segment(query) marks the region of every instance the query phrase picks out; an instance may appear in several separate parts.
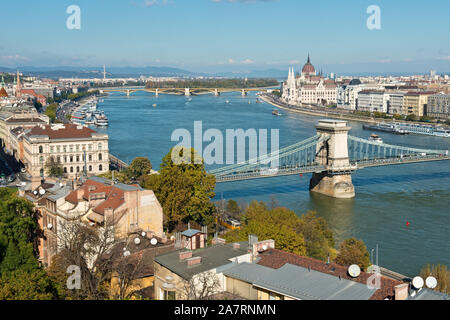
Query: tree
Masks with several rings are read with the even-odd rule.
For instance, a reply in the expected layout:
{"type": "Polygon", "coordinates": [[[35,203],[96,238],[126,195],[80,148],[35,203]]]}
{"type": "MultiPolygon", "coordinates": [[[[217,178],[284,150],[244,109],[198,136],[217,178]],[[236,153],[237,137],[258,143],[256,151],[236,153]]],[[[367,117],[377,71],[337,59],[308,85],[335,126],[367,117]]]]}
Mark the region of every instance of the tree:
{"type": "Polygon", "coordinates": [[[410,114],[406,116],[406,121],[416,121],[417,119],[417,118],[414,114],[410,114]]]}
{"type": "Polygon", "coordinates": [[[220,281],[218,277],[215,273],[211,271],[207,271],[196,275],[189,280],[184,282],[182,293],[186,300],[207,300],[212,295],[218,293],[221,288],[220,281]]]}
{"type": "Polygon", "coordinates": [[[64,171],[62,166],[61,163],[55,160],[52,156],[48,158],[45,164],[45,168],[48,176],[53,177],[61,177],[64,175],[64,171]]]}
{"type": "Polygon", "coordinates": [[[152,165],[149,159],[145,157],[136,157],[132,162],[129,167],[128,166],[127,172],[130,177],[134,177],[136,179],[140,178],[141,176],[150,174],[150,173],[152,169],[152,165]]]}
{"type": "Polygon", "coordinates": [[[263,202],[252,201],[243,217],[243,224],[241,229],[232,231],[225,234],[224,238],[228,241],[234,242],[247,240],[250,234],[256,235],[260,239],[271,239],[275,240],[275,245],[277,249],[301,255],[306,255],[306,245],[302,234],[298,233],[295,229],[299,225],[300,221],[297,215],[292,211],[286,208],[276,208],[269,210],[263,202]]]}
{"type": "Polygon", "coordinates": [[[50,122],[53,123],[55,122],[56,118],[56,111],[58,107],[58,104],[56,103],[52,103],[47,106],[45,111],[44,114],[48,116],[50,118],[50,122]]]}
{"type": "Polygon", "coordinates": [[[210,201],[215,195],[214,191],[215,185],[215,177],[207,173],[205,169],[204,163],[193,149],[180,148],[176,149],[173,148],[163,159],[160,168],[160,174],[150,175],[143,182],[143,187],[154,191],[163,208],[166,226],[170,232],[174,229],[177,224],[182,222],[195,221],[201,224],[212,226],[213,222],[214,204],[210,201]],[[179,163],[174,163],[172,156],[172,152],[175,157],[180,157],[190,161],[186,161],[179,163]]]}
{"type": "Polygon", "coordinates": [[[363,271],[366,270],[370,263],[370,256],[365,245],[363,241],[355,238],[351,238],[343,241],[340,246],[340,249],[336,258],[335,261],[338,265],[348,266],[352,264],[357,264],[363,271]]]}
{"type": "Polygon", "coordinates": [[[241,210],[238,204],[235,200],[229,199],[226,206],[226,212],[233,217],[240,217],[241,213],[241,210]]]}
{"type": "Polygon", "coordinates": [[[325,261],[329,255],[332,260],[336,254],[334,247],[334,241],[332,231],[328,228],[328,224],[324,218],[318,217],[316,212],[310,210],[306,215],[302,215],[300,219],[300,223],[296,230],[303,235],[306,245],[307,256],[325,261]]]}
{"type": "Polygon", "coordinates": [[[420,275],[424,280],[429,276],[434,276],[437,280],[437,286],[433,290],[442,292],[450,295],[450,273],[446,265],[441,264],[433,265],[428,264],[421,269],[420,275]]]}
{"type": "Polygon", "coordinates": [[[0,281],[0,300],[49,300],[57,298],[57,292],[52,282],[47,275],[44,270],[39,268],[29,272],[19,269],[7,274],[2,274],[0,281]]]}

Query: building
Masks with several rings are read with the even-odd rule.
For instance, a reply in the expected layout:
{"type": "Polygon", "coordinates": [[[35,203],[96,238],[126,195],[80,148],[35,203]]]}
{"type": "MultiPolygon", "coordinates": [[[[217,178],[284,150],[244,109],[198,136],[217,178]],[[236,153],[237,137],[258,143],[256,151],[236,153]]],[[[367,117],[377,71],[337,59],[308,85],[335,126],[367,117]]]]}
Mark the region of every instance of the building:
{"type": "Polygon", "coordinates": [[[436,94],[428,96],[427,107],[427,112],[426,114],[432,117],[440,119],[445,119],[445,120],[450,118],[450,94],[436,94]]]}
{"type": "Polygon", "coordinates": [[[256,263],[242,263],[234,265],[223,272],[226,279],[226,291],[253,300],[383,300],[387,299],[391,300],[404,299],[408,296],[408,285],[396,280],[381,276],[379,289],[366,285],[371,274],[362,271],[358,277],[353,277],[348,274],[347,268],[331,262],[329,263],[315,259],[294,254],[271,248],[260,252],[256,263]]]}
{"type": "Polygon", "coordinates": [[[387,94],[389,98],[388,103],[388,113],[394,115],[392,114],[396,114],[403,115],[404,109],[403,110],[404,100],[404,96],[406,92],[402,91],[395,91],[391,92],[388,92],[387,94]]]}
{"type": "Polygon", "coordinates": [[[386,95],[384,91],[376,90],[363,90],[358,93],[358,111],[373,112],[380,112],[387,113],[388,109],[388,95],[386,95]]]}
{"type": "Polygon", "coordinates": [[[409,91],[404,95],[404,99],[403,114],[408,115],[413,115],[417,117],[423,117],[426,113],[428,100],[428,96],[433,95],[435,92],[413,92],[409,91]]]}
{"type": "Polygon", "coordinates": [[[337,108],[348,110],[356,110],[358,101],[358,93],[363,90],[364,90],[364,86],[360,79],[353,79],[347,83],[349,84],[343,85],[338,87],[337,92],[337,108]]]}
{"type": "Polygon", "coordinates": [[[336,103],[337,99],[337,86],[334,80],[324,78],[322,74],[317,75],[316,72],[315,67],[311,64],[309,54],[307,61],[303,67],[300,75],[296,76],[293,68],[289,69],[288,79],[282,84],[282,99],[286,102],[292,104],[315,104],[326,105],[336,103]]]}
{"type": "Polygon", "coordinates": [[[150,239],[153,237],[164,238],[163,227],[163,210],[153,191],[143,189],[137,185],[128,185],[120,183],[114,183],[109,180],[98,177],[91,177],[77,186],[69,181],[66,185],[57,181],[53,183],[41,182],[40,178],[34,178],[32,183],[22,188],[21,194],[35,204],[40,213],[39,223],[44,233],[44,238],[39,247],[40,259],[45,266],[50,265],[52,257],[59,251],[60,241],[64,236],[64,226],[71,221],[80,221],[99,228],[113,227],[115,240],[127,239],[130,234],[143,234],[150,239]]]}
{"type": "Polygon", "coordinates": [[[44,177],[46,174],[45,166],[48,160],[52,157],[54,161],[62,166],[64,174],[67,178],[74,178],[79,177],[84,174],[88,176],[96,175],[108,172],[109,168],[108,134],[97,133],[97,132],[87,127],[74,124],[53,124],[35,126],[23,133],[22,137],[24,154],[23,157],[23,162],[28,172],[35,177],[44,177]]]}
{"type": "Polygon", "coordinates": [[[250,263],[256,259],[261,248],[274,248],[274,240],[257,241],[257,238],[251,238],[249,242],[243,242],[228,244],[218,241],[214,241],[212,246],[194,250],[190,250],[182,249],[165,254],[157,256],[154,263],[155,277],[154,286],[156,299],[163,300],[175,299],[178,300],[186,300],[195,291],[194,295],[204,290],[211,280],[216,282],[216,286],[208,287],[209,294],[214,295],[226,292],[226,280],[224,275],[224,271],[233,266],[245,262],[250,263]],[[207,283],[203,281],[205,278],[209,279],[207,283]]]}
{"type": "Polygon", "coordinates": [[[26,129],[31,128],[37,125],[46,125],[50,123],[48,116],[41,114],[37,113],[35,109],[29,111],[7,112],[0,112],[0,147],[4,147],[7,153],[14,155],[15,146],[12,142],[11,131],[19,127],[26,129]]]}

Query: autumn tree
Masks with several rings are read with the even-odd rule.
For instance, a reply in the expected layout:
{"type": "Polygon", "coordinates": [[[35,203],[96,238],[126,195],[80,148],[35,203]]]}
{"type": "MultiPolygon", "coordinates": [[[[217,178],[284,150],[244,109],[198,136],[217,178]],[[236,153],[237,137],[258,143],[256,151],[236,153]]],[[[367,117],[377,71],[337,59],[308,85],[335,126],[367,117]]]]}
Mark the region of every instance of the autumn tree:
{"type": "Polygon", "coordinates": [[[363,271],[368,269],[367,268],[370,264],[370,256],[365,245],[363,241],[355,238],[350,238],[345,240],[341,243],[339,251],[335,261],[338,265],[348,266],[352,264],[357,264],[363,271]]]}
{"type": "Polygon", "coordinates": [[[179,148],[173,148],[163,159],[160,168],[159,174],[149,175],[143,183],[143,187],[154,191],[163,208],[165,218],[165,222],[169,232],[173,230],[177,224],[190,221],[195,221],[204,225],[213,225],[213,220],[214,206],[211,200],[215,195],[214,191],[215,185],[215,177],[206,172],[203,159],[201,159],[193,149],[179,148]],[[183,159],[186,161],[174,161],[178,159],[183,159]]]}
{"type": "Polygon", "coordinates": [[[144,175],[148,175],[151,171],[152,169],[152,165],[149,159],[145,157],[139,157],[135,158],[127,169],[127,171],[128,175],[137,179],[142,176],[144,175]]]}
{"type": "Polygon", "coordinates": [[[187,281],[185,281],[182,290],[183,297],[187,300],[208,300],[213,295],[219,293],[221,288],[220,281],[217,274],[211,271],[207,271],[196,275],[187,281]]]}
{"type": "Polygon", "coordinates": [[[65,174],[64,173],[63,167],[61,163],[54,159],[54,157],[49,157],[46,162],[45,164],[45,168],[48,176],[53,177],[61,177],[65,174]]]}
{"type": "Polygon", "coordinates": [[[430,276],[436,277],[437,281],[437,286],[433,290],[439,291],[450,295],[450,273],[446,265],[441,264],[433,265],[428,264],[421,269],[420,276],[424,279],[430,276]]]}

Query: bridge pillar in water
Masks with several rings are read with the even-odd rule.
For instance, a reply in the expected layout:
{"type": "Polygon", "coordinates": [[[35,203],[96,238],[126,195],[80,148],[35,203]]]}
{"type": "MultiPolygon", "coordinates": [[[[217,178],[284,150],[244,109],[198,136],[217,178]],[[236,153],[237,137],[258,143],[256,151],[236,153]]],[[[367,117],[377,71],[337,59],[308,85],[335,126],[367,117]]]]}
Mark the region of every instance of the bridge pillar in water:
{"type": "Polygon", "coordinates": [[[189,88],[185,88],[185,96],[190,96],[191,94],[190,93],[190,89],[189,88]]]}
{"type": "Polygon", "coordinates": [[[248,95],[247,94],[247,93],[243,88],[241,91],[241,95],[244,96],[248,95]]]}
{"type": "Polygon", "coordinates": [[[130,90],[128,88],[126,94],[128,96],[130,96],[130,90]]]}
{"type": "Polygon", "coordinates": [[[319,135],[323,136],[325,135],[330,137],[327,141],[323,141],[317,145],[316,154],[316,162],[321,165],[325,166],[325,171],[313,173],[310,183],[310,191],[319,193],[336,198],[353,198],[355,194],[354,188],[351,177],[351,172],[357,168],[350,166],[348,154],[348,131],[352,128],[347,125],[346,121],[336,120],[319,120],[316,126],[316,129],[319,135]]]}
{"type": "Polygon", "coordinates": [[[220,93],[217,88],[214,90],[214,95],[217,96],[221,95],[220,94],[220,93]]]}
{"type": "Polygon", "coordinates": [[[159,94],[159,90],[157,87],[155,90],[155,96],[158,96],[159,94]]]}

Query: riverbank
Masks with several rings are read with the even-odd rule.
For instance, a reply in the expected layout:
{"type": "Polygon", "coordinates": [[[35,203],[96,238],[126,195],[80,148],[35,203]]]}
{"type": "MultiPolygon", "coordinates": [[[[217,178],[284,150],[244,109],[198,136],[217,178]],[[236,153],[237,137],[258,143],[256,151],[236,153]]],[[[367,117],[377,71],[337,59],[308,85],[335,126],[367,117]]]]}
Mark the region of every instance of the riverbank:
{"type": "Polygon", "coordinates": [[[309,109],[304,107],[292,106],[286,106],[276,102],[267,95],[260,95],[260,98],[264,101],[278,108],[289,111],[299,113],[315,116],[323,116],[329,118],[341,120],[357,121],[360,122],[369,123],[373,124],[380,120],[376,118],[363,118],[356,116],[340,114],[333,112],[325,112],[325,111],[309,109]]]}

